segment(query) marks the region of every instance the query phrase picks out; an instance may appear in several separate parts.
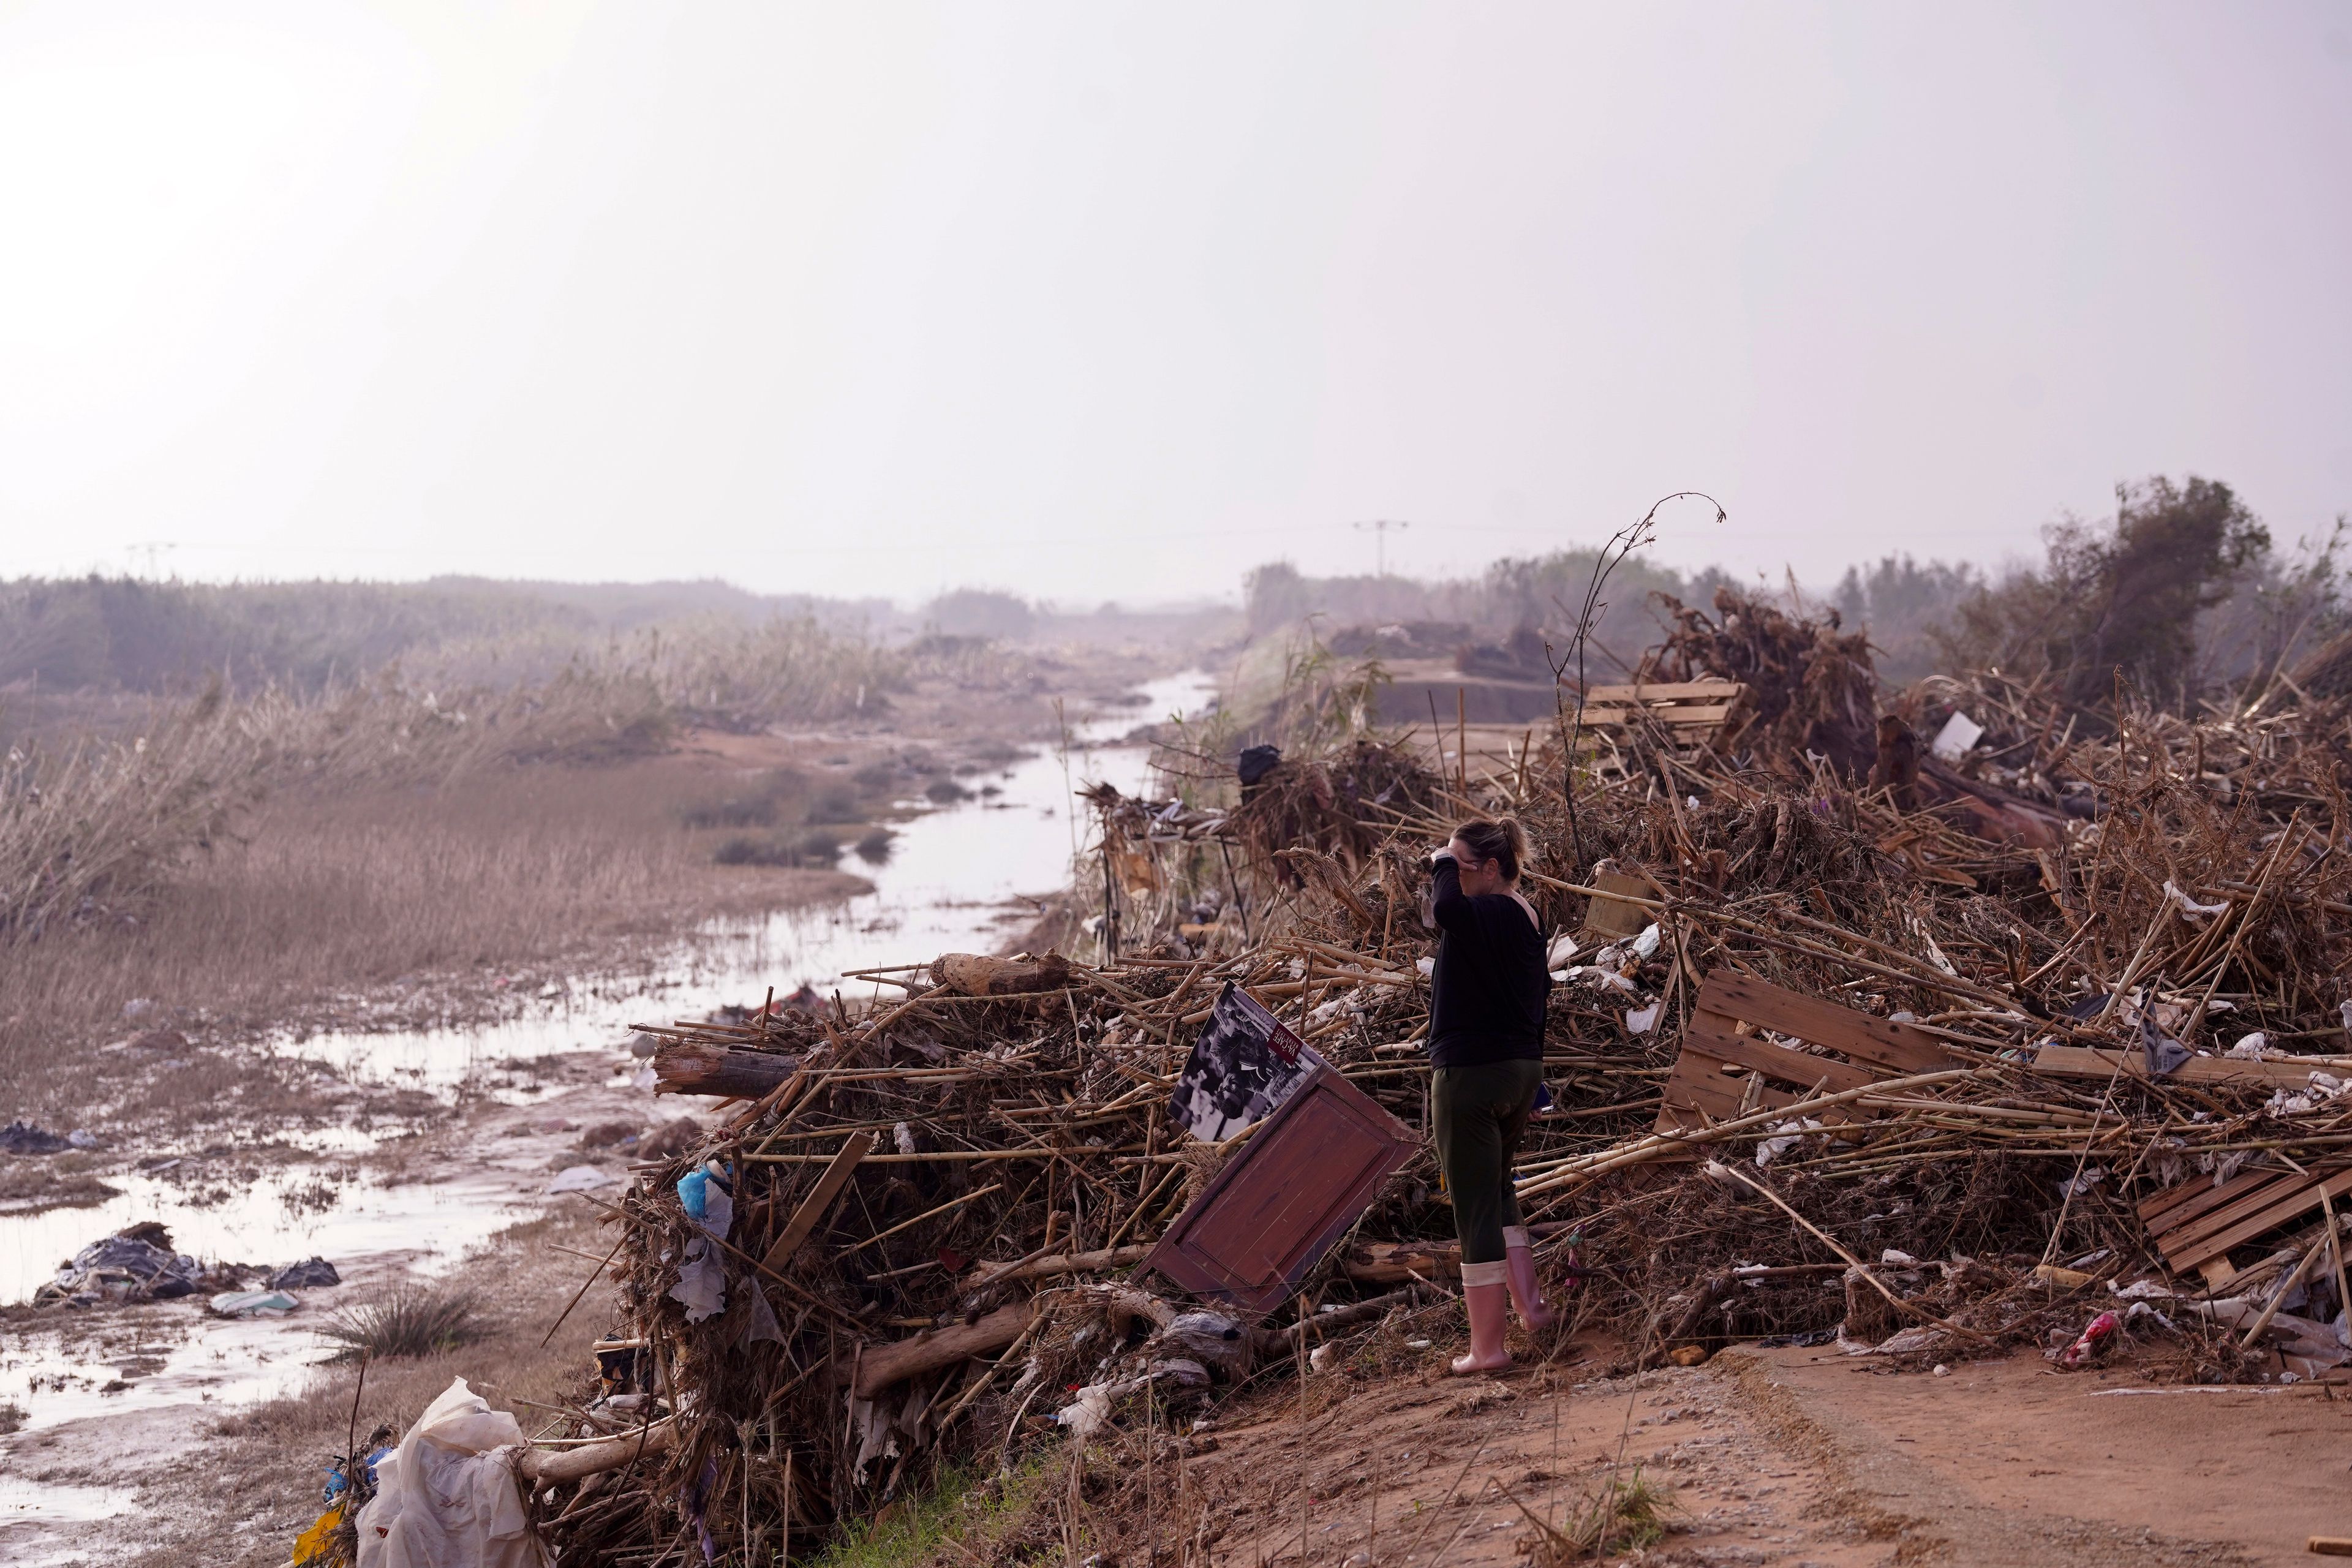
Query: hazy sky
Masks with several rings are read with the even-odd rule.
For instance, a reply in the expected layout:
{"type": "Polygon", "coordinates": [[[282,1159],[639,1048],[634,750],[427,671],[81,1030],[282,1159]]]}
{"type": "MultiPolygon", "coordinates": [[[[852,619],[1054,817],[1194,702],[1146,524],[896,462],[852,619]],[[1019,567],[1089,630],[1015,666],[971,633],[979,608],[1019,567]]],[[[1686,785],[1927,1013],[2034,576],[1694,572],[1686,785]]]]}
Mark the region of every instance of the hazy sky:
{"type": "Polygon", "coordinates": [[[0,4],[0,574],[123,567],[148,556],[188,576],[726,576],[753,587],[924,595],[970,582],[1074,602],[1229,592],[1249,565],[1286,555],[1311,572],[1370,569],[1369,518],[1409,519],[1390,563],[1426,574],[1597,539],[1673,489],[1711,490],[1731,515],[1671,514],[1664,558],[1822,578],[1887,549],[1997,560],[2062,510],[2100,511],[2118,478],[2195,471],[2228,479],[2287,538],[2352,503],[2352,5],[241,5],[0,4]]]}

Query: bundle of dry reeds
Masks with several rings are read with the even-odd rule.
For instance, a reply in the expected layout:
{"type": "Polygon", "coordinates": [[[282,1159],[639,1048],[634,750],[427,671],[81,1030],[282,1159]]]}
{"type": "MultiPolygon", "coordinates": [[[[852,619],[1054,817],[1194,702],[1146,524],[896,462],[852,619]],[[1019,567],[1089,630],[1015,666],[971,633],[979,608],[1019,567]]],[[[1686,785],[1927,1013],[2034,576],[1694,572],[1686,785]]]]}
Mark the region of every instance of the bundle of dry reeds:
{"type": "MultiPolygon", "coordinates": [[[[2113,1284],[2133,1279],[2191,1376],[2255,1376],[2292,1289],[2343,1290],[2325,1179],[2318,1236],[2248,1235],[2202,1287],[2170,1276],[2142,1205],[2185,1184],[2332,1173],[2352,1134],[2344,975],[2352,965],[2339,711],[2122,718],[2084,736],[2035,692],[1993,677],[1906,694],[1897,729],[1967,706],[1987,736],[1965,755],[1873,784],[1880,760],[1819,751],[1824,723],[1846,726],[1865,646],[1730,610],[1684,633],[1685,673],[1772,683],[1749,726],[1697,753],[1631,737],[1628,766],[1604,783],[1558,753],[1482,777],[1438,778],[1406,742],[1360,737],[1239,785],[1193,773],[1183,796],[1147,802],[1089,789],[1103,833],[1076,897],[1101,906],[1097,961],[959,958],[861,976],[897,999],[653,1029],[667,1083],[744,1102],[704,1147],[649,1167],[609,1215],[629,1319],[614,1334],[604,1398],[582,1405],[580,1435],[615,1466],[538,1489],[551,1538],[585,1560],[654,1561],[685,1532],[743,1553],[867,1512],[943,1458],[1012,1455],[1082,1385],[1066,1422],[1154,1421],[1215,1389],[1175,1384],[1182,1307],[1118,1280],[1234,1151],[1193,1142],[1170,1121],[1174,1076],[1220,985],[1241,985],[1409,1128],[1425,1127],[1423,857],[1463,815],[1511,811],[1537,846],[1527,888],[1555,942],[1545,1073],[1555,1101],[1520,1152],[1520,1192],[1557,1283],[1580,1285],[1585,1325],[1614,1328],[1634,1361],[1763,1334],[1838,1332],[1861,1351],[1943,1360],[2076,1332],[2113,1284]],[[1661,1113],[1703,987],[1724,975],[1801,994],[1936,1043],[1942,1067],[1834,1088],[1859,1069],[1836,1051],[1757,1031],[1763,1045],[1822,1063],[1822,1085],[1670,1123],[1661,1113]],[[1747,626],[1772,653],[1729,670],[1706,662],[1747,626]],[[712,1182],[728,1191],[723,1237],[689,1209],[712,1182]]],[[[1448,1271],[1451,1217],[1426,1154],[1400,1172],[1303,1288],[1336,1331],[1363,1331],[1448,1271]]],[[[1235,1355],[1297,1348],[1267,1324],[1234,1323],[1235,1355]]]]}

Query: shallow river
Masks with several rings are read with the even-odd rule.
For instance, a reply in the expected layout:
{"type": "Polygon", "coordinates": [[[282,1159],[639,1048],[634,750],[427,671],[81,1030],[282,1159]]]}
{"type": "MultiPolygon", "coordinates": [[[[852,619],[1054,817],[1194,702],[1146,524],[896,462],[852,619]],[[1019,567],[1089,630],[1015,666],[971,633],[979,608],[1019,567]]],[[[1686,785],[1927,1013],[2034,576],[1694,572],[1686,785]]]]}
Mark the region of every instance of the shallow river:
{"type": "MultiPolygon", "coordinates": [[[[1083,783],[1106,780],[1132,794],[1144,784],[1146,749],[1120,742],[1138,725],[1198,709],[1214,691],[1211,679],[1196,671],[1146,685],[1144,700],[1076,725],[1068,752],[1051,748],[964,782],[1000,790],[904,821],[882,866],[850,863],[875,889],[839,905],[705,929],[646,984],[553,988],[520,1018],[487,1027],[394,1033],[333,1033],[277,1042],[274,1050],[322,1062],[353,1080],[524,1105],[544,1090],[528,1063],[583,1051],[604,1053],[625,1080],[623,1051],[631,1024],[696,1016],[725,1003],[757,1005],[771,984],[781,996],[804,982],[856,995],[844,971],[926,961],[945,951],[993,951],[1034,914],[1030,900],[1064,886],[1087,824],[1071,793],[1083,783]]],[[[0,1302],[21,1302],[79,1247],[141,1219],[168,1225],[178,1249],[209,1259],[276,1264],[320,1254],[350,1272],[392,1262],[428,1274],[450,1268],[470,1248],[539,1208],[509,1184],[388,1183],[352,1161],[373,1147],[373,1135],[342,1131],[304,1142],[320,1159],[276,1168],[228,1202],[205,1203],[161,1175],[108,1175],[121,1194],[100,1205],[0,1219],[0,1302]]],[[[37,1329],[0,1333],[0,1404],[21,1410],[26,1435],[72,1420],[193,1404],[221,1411],[289,1393],[325,1352],[299,1314],[283,1321],[222,1321],[182,1302],[164,1329],[105,1336],[37,1329]]],[[[22,1477],[15,1442],[0,1443],[0,1560],[40,1562],[43,1538],[57,1526],[109,1515],[121,1502],[110,1489],[44,1486],[22,1477]]]]}

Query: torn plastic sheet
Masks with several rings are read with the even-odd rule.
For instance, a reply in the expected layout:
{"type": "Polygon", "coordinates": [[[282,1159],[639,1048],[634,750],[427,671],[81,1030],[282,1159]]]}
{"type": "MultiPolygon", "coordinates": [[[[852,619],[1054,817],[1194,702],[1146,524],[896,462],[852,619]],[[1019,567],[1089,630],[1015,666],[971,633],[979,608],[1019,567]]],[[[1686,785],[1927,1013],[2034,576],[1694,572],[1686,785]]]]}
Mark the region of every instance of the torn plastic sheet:
{"type": "Polygon", "coordinates": [[[678,1271],[678,1279],[667,1293],[670,1299],[679,1301],[686,1309],[686,1320],[697,1323],[726,1310],[726,1277],[716,1255],[716,1244],[705,1237],[698,1237],[689,1240],[678,1271]]]}

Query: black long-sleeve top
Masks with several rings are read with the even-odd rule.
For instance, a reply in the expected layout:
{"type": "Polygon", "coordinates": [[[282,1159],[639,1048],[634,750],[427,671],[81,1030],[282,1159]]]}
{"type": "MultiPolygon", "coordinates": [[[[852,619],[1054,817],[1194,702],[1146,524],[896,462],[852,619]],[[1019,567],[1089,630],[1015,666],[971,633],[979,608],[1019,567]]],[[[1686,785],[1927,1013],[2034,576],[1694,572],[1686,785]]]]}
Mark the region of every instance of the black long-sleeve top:
{"type": "Polygon", "coordinates": [[[1442,933],[1433,964],[1430,1054],[1435,1067],[1459,1067],[1517,1059],[1542,1059],[1546,1000],[1551,984],[1546,963],[1546,945],[1535,921],[1517,900],[1505,893],[1469,897],[1462,891],[1457,866],[1450,856],[1439,858],[1434,868],[1433,915],[1442,933]]]}

